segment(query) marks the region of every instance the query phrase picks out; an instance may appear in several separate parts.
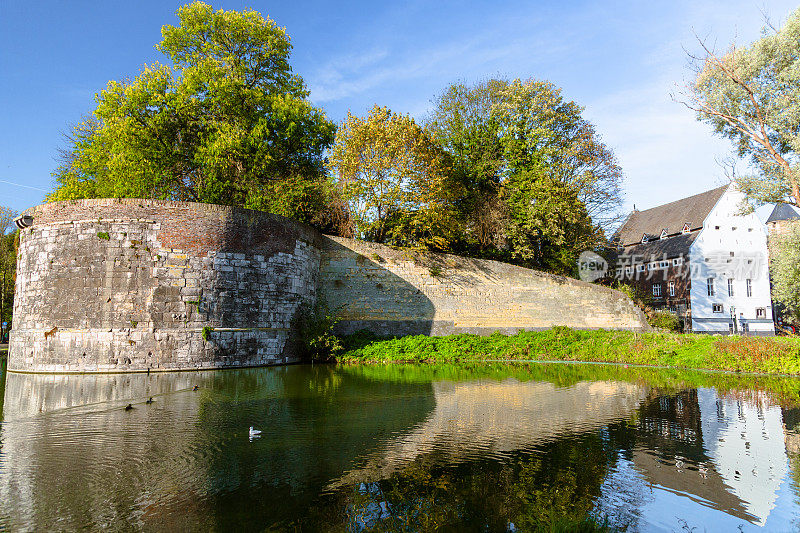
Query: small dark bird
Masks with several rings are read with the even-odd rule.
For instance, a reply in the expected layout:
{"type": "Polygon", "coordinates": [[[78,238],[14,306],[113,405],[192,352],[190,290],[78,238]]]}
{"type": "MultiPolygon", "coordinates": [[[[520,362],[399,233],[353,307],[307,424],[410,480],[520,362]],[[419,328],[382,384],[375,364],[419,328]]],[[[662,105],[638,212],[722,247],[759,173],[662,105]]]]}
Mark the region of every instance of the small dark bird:
{"type": "Polygon", "coordinates": [[[192,390],[194,391],[198,391],[198,387],[199,386],[195,385],[192,390]]]}
{"type": "Polygon", "coordinates": [[[124,409],[126,411],[132,410],[133,408],[132,404],[128,404],[124,409]]]}
{"type": "Polygon", "coordinates": [[[153,403],[153,398],[151,397],[144,403],[148,404],[148,405],[153,403]]]}

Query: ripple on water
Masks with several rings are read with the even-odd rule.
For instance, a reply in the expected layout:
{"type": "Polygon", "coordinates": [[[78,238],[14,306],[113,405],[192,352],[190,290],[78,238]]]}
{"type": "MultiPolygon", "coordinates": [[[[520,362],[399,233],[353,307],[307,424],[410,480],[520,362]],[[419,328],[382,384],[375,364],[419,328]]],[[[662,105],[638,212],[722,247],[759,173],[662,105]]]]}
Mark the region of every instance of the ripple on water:
{"type": "Polygon", "coordinates": [[[713,389],[690,388],[665,391],[637,382],[582,379],[571,384],[464,376],[456,381],[401,381],[366,378],[343,369],[298,367],[125,379],[9,377],[0,432],[0,500],[11,506],[0,510],[0,529],[246,529],[256,523],[323,529],[356,516],[368,523],[372,503],[392,514],[408,502],[403,497],[423,498],[430,494],[445,508],[466,495],[477,512],[500,514],[524,508],[518,498],[570,479],[582,482],[574,497],[591,498],[581,506],[613,517],[614,524],[639,524],[633,529],[680,529],[673,509],[690,516],[714,516],[713,524],[782,527],[798,516],[787,458],[789,411],[768,403],[719,397],[713,389]],[[407,478],[414,486],[385,484],[420,469],[423,475],[407,478]],[[260,439],[249,440],[248,427],[264,430],[260,439]],[[363,484],[382,490],[357,492],[363,484]],[[506,502],[499,508],[490,507],[496,499],[506,502]],[[471,492],[481,488],[490,492],[477,496],[471,492]],[[151,395],[157,400],[149,406],[143,402],[151,395]]]}

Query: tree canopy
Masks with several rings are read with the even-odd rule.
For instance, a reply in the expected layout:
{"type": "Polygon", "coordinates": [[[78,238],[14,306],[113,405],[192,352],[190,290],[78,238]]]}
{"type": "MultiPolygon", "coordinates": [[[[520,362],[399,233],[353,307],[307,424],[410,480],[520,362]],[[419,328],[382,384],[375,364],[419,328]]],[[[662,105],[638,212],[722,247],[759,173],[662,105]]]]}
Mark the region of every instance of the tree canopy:
{"type": "Polygon", "coordinates": [[[210,5],[197,2],[178,8],[179,26],[164,25],[157,49],[168,56],[172,64],[151,64],[132,80],[112,81],[96,96],[97,108],[70,132],[64,163],[54,172],[58,187],[48,198],[52,200],[94,197],[148,197],[227,204],[275,211],[305,219],[311,215],[297,209],[297,201],[316,204],[307,211],[318,209],[323,171],[323,153],[332,141],[335,128],[322,111],[311,106],[303,79],[293,73],[289,61],[292,46],[285,30],[255,11],[214,11],[210,5]],[[287,203],[286,195],[296,197],[287,203]]]}
{"type": "Polygon", "coordinates": [[[764,29],[762,38],[745,47],[730,46],[724,53],[719,54],[702,44],[703,54],[694,58],[696,77],[688,89],[686,105],[696,111],[698,119],[711,124],[716,133],[729,139],[734,143],[739,156],[749,158],[758,170],[756,175],[737,177],[739,187],[757,204],[789,201],[798,206],[800,197],[800,8],[789,17],[783,28],[777,29],[770,26],[764,29]]]}
{"type": "Polygon", "coordinates": [[[609,229],[617,221],[621,198],[620,188],[622,173],[611,151],[601,141],[594,128],[581,114],[583,109],[574,102],[564,100],[560,89],[545,81],[491,79],[472,86],[452,84],[436,100],[428,125],[453,159],[454,173],[465,192],[459,203],[464,222],[463,245],[467,250],[476,249],[491,254],[505,254],[529,266],[571,273],[579,252],[602,242],[602,229],[609,229]]]}
{"type": "Polygon", "coordinates": [[[14,210],[0,205],[0,322],[11,322],[13,305],[16,265],[16,236],[14,232],[7,233],[13,228],[13,222],[17,214],[14,210]]]}
{"type": "Polygon", "coordinates": [[[447,156],[431,135],[410,117],[376,105],[364,119],[349,113],[339,128],[330,154],[329,165],[343,196],[348,202],[355,226],[355,234],[379,242],[387,242],[395,245],[418,247],[442,250],[447,249],[455,229],[452,202],[457,189],[450,181],[450,171],[447,156]]]}
{"type": "Polygon", "coordinates": [[[772,295],[777,307],[791,317],[793,321],[800,322],[800,222],[790,223],[788,230],[783,234],[774,235],[770,237],[770,270],[772,285],[772,295]]]}

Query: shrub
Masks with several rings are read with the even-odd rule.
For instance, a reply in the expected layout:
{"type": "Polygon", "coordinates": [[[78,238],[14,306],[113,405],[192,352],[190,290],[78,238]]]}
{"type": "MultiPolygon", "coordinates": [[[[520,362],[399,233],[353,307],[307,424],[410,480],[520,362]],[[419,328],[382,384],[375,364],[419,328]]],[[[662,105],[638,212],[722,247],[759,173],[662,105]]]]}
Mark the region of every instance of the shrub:
{"type": "Polygon", "coordinates": [[[680,328],[680,320],[675,314],[668,311],[660,310],[658,311],[653,311],[648,314],[648,321],[651,326],[656,328],[665,329],[671,331],[678,331],[680,328]]]}
{"type": "Polygon", "coordinates": [[[331,312],[323,302],[319,301],[312,309],[299,310],[295,317],[295,326],[299,333],[301,358],[308,361],[331,361],[344,351],[344,347],[340,339],[332,333],[337,320],[335,314],[331,312]]]}

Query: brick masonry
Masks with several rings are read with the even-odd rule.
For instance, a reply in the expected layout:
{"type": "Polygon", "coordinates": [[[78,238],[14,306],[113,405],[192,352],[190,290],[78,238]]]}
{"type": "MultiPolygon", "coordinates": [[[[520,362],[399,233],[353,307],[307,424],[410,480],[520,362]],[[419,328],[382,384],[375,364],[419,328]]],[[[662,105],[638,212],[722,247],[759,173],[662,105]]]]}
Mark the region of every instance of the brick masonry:
{"type": "Polygon", "coordinates": [[[446,255],[402,252],[377,244],[324,236],[307,226],[271,214],[215,205],[139,199],[105,199],[58,202],[32,208],[33,224],[21,232],[14,316],[8,370],[27,372],[121,372],[208,369],[290,363],[297,361],[296,313],[311,309],[319,294],[339,317],[338,330],[345,333],[365,329],[390,335],[509,332],[563,325],[578,328],[647,329],[645,319],[627,297],[610,289],[497,262],[446,255]]]}
{"type": "Polygon", "coordinates": [[[316,299],[320,235],[309,227],[267,213],[203,204],[129,199],[125,200],[85,200],[46,204],[33,209],[34,224],[21,233],[14,316],[8,369],[14,371],[45,372],[117,372],[198,369],[254,366],[297,361],[292,341],[293,316],[316,299]]]}

